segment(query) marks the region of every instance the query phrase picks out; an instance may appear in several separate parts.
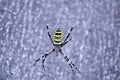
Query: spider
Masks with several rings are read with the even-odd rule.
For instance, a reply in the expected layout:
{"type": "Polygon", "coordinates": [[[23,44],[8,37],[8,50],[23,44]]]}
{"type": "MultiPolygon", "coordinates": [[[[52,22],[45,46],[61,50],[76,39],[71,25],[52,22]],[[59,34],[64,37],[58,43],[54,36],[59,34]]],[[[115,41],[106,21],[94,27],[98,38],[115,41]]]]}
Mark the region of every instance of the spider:
{"type": "Polygon", "coordinates": [[[51,42],[52,42],[52,43],[54,47],[54,48],[47,52],[39,58],[36,60],[35,61],[33,65],[33,66],[40,60],[42,60],[42,66],[44,70],[45,71],[46,71],[45,68],[44,64],[45,60],[48,56],[49,55],[54,52],[55,52],[58,57],[58,54],[62,54],[62,55],[66,61],[67,63],[70,67],[73,73],[75,73],[75,69],[76,70],[81,74],[81,73],[77,67],[76,67],[74,63],[73,65],[73,62],[66,56],[68,55],[64,55],[66,54],[62,51],[62,47],[66,45],[70,40],[71,42],[71,38],[69,39],[68,39],[73,29],[73,27],[71,27],[70,31],[67,35],[63,41],[63,36],[64,36],[62,31],[59,27],[54,33],[53,40],[51,35],[52,34],[50,34],[48,25],[45,27],[47,28],[47,32],[51,42]]]}

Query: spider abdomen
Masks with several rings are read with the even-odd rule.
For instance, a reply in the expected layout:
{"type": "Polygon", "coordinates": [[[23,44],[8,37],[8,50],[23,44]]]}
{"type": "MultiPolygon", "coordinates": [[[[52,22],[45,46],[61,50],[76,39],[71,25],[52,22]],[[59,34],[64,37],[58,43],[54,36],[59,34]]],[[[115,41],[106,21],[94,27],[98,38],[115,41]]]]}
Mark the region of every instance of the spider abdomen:
{"type": "Polygon", "coordinates": [[[55,31],[54,35],[54,39],[53,37],[54,41],[55,42],[57,43],[62,42],[63,38],[63,33],[61,29],[59,28],[55,31]]]}

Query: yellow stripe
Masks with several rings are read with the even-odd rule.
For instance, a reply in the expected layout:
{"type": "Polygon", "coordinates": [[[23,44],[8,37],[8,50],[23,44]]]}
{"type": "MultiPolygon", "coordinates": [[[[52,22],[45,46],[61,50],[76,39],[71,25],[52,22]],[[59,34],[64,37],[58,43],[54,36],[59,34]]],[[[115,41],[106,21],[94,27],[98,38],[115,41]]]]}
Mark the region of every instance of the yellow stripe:
{"type": "Polygon", "coordinates": [[[61,30],[59,31],[56,30],[54,34],[54,41],[57,42],[62,42],[63,38],[63,32],[61,30]]]}

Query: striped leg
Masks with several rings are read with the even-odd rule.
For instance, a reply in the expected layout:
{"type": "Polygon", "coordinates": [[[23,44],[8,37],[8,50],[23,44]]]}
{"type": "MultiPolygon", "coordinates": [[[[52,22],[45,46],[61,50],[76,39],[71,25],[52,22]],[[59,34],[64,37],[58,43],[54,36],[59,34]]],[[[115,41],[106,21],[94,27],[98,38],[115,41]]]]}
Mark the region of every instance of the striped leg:
{"type": "Polygon", "coordinates": [[[47,52],[41,57],[36,60],[35,61],[33,65],[35,65],[39,60],[42,60],[42,66],[45,72],[45,68],[44,64],[45,60],[47,57],[49,55],[56,50],[53,49],[51,50],[47,52]],[[40,58],[41,58],[42,59],[40,59],[40,58]]]}
{"type": "Polygon", "coordinates": [[[71,41],[72,38],[70,38],[70,39],[66,41],[61,44],[62,47],[70,41],[71,41]]]}
{"type": "Polygon", "coordinates": [[[77,67],[76,67],[74,63],[73,65],[73,62],[61,51],[63,50],[60,50],[61,54],[64,56],[64,60],[65,59],[72,70],[73,74],[76,72],[74,70],[76,69],[81,75],[81,73],[77,67]]]}
{"type": "Polygon", "coordinates": [[[54,45],[54,43],[52,39],[51,34],[50,34],[48,25],[46,26],[47,28],[48,35],[53,45],[54,45]]]}
{"type": "Polygon", "coordinates": [[[66,37],[64,41],[65,43],[66,41],[69,37],[73,29],[73,27],[71,27],[70,31],[66,37]]]}

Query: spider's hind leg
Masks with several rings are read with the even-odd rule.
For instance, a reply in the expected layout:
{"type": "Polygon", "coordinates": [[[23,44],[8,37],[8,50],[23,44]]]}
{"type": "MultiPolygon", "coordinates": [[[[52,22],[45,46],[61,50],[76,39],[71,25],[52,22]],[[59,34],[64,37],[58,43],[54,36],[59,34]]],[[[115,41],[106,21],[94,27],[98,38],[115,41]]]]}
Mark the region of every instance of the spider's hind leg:
{"type": "Polygon", "coordinates": [[[61,54],[63,55],[65,60],[66,60],[67,64],[69,65],[72,70],[73,74],[75,73],[75,69],[76,70],[80,73],[78,74],[82,74],[79,70],[75,65],[76,64],[72,64],[74,63],[61,51],[63,50],[60,50],[61,54]]]}
{"type": "Polygon", "coordinates": [[[50,55],[53,51],[54,53],[55,49],[53,49],[47,52],[41,57],[36,60],[35,61],[33,65],[35,65],[39,60],[42,60],[42,66],[44,70],[45,71],[46,71],[45,68],[44,63],[48,55],[50,55]],[[40,59],[40,58],[41,58],[42,59],[40,59]]]}
{"type": "Polygon", "coordinates": [[[33,65],[33,66],[37,65],[35,64],[41,59],[39,58],[36,60],[35,61],[33,65]]]}

